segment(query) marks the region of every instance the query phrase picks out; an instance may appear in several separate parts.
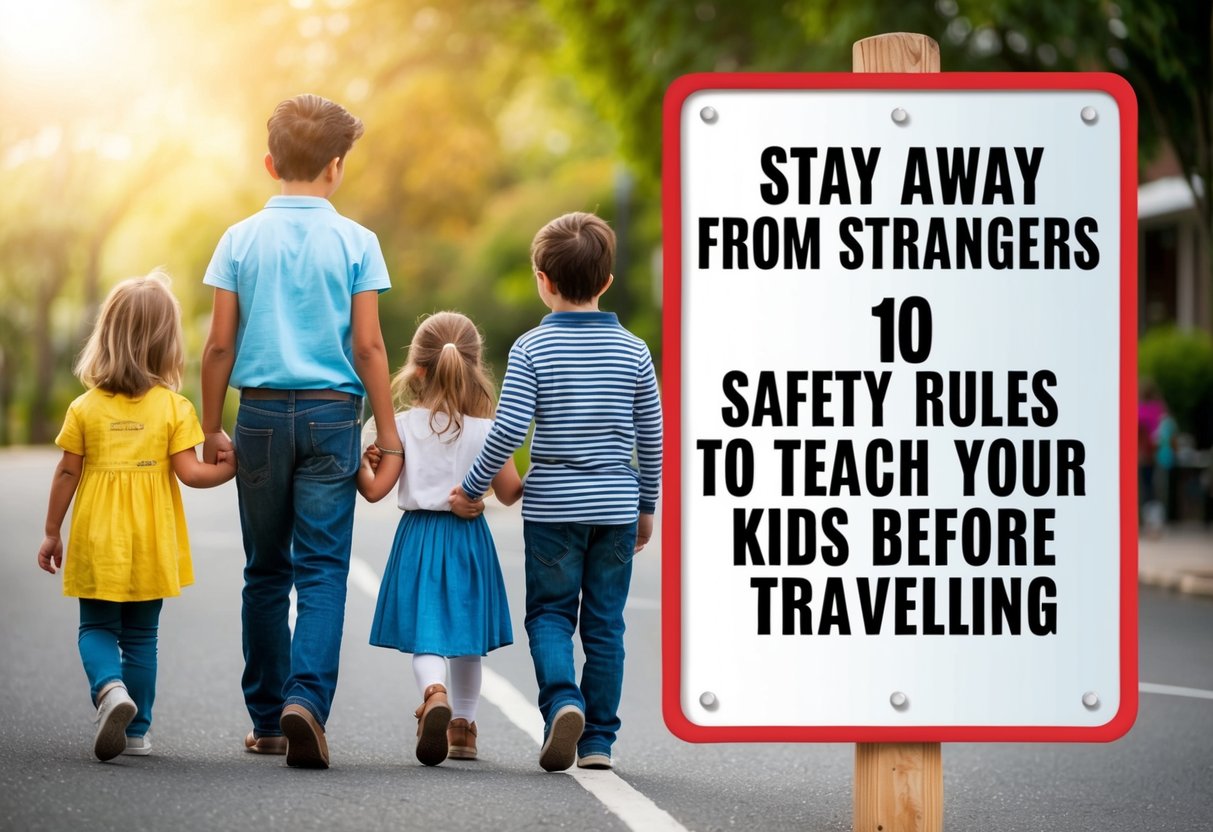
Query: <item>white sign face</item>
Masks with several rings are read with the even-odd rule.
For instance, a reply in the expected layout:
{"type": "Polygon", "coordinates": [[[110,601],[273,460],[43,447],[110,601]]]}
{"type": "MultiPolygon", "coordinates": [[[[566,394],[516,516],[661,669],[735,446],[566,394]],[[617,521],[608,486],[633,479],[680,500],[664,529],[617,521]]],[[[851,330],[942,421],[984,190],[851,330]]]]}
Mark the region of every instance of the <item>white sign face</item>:
{"type": "MultiPolygon", "coordinates": [[[[681,302],[678,329],[680,419],[676,454],[681,507],[677,543],[666,547],[680,579],[677,630],[677,710],[670,727],[691,739],[933,739],[1111,739],[1133,724],[1135,700],[1135,594],[1122,583],[1137,541],[1124,539],[1137,459],[1125,459],[1126,415],[1136,394],[1131,346],[1122,343],[1134,300],[1121,297],[1136,264],[1123,262],[1126,229],[1124,148],[1124,93],[1110,81],[1087,88],[1065,75],[1025,88],[996,89],[691,89],[678,107],[678,253],[681,302]]],[[[983,76],[962,76],[961,88],[983,83],[983,76]]]]}

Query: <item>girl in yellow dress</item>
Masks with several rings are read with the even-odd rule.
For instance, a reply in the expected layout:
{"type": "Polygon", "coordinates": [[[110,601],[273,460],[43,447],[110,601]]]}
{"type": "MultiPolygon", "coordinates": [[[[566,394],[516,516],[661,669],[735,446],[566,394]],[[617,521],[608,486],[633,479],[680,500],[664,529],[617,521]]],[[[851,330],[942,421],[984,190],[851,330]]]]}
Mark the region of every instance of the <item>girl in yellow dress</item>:
{"type": "Polygon", "coordinates": [[[103,761],[122,753],[144,755],[152,749],[147,735],[155,693],[158,620],[163,598],[179,595],[181,587],[194,581],[178,479],[192,487],[216,486],[235,476],[235,460],[228,454],[212,465],[199,461],[195,449],[204,438],[192,403],[178,393],[184,361],[180,307],[161,271],[123,281],[110,292],[74,371],[89,390],[71,403],[56,443],[64,452],[52,480],[44,537],[37,556],[39,567],[53,575],[65,563],[61,527],[69,505],[75,500],[63,577],[65,595],[80,598],[79,650],[97,710],[94,754],[103,761]]]}

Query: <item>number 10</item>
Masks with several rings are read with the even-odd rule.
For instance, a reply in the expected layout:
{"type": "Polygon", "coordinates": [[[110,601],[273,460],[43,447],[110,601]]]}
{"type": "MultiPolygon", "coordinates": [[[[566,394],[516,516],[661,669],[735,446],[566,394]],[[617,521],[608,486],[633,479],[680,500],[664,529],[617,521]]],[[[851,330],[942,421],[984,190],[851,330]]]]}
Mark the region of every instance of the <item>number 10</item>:
{"type": "Polygon", "coordinates": [[[932,322],[930,306],[922,296],[910,296],[903,301],[895,321],[894,316],[895,302],[893,298],[885,298],[876,306],[872,308],[872,314],[880,320],[880,362],[891,362],[895,360],[894,333],[896,328],[897,350],[904,361],[914,364],[923,362],[930,353],[932,334],[932,322]]]}

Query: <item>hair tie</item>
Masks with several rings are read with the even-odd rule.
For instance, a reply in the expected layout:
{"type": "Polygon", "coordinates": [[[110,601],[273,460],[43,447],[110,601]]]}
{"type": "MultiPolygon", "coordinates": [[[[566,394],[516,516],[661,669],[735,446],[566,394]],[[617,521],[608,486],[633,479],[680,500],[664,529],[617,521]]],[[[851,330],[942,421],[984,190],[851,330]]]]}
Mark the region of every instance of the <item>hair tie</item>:
{"type": "Polygon", "coordinates": [[[448,342],[443,345],[442,349],[445,350],[449,348],[452,349],[457,349],[457,345],[452,342],[448,342]]]}

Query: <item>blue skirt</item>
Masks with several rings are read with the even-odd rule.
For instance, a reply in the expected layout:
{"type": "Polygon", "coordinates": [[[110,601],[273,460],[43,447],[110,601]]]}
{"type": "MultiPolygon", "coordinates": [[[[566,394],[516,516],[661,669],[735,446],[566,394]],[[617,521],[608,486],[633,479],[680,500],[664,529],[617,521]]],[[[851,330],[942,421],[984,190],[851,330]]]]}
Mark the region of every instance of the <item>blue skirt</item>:
{"type": "Polygon", "coordinates": [[[494,543],[484,515],[468,521],[444,511],[407,511],[401,518],[381,585],[370,637],[371,645],[398,649],[407,653],[427,653],[445,656],[482,656],[513,641],[507,597],[494,543]]]}

